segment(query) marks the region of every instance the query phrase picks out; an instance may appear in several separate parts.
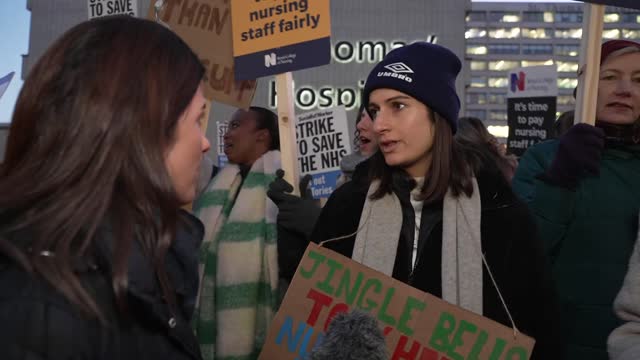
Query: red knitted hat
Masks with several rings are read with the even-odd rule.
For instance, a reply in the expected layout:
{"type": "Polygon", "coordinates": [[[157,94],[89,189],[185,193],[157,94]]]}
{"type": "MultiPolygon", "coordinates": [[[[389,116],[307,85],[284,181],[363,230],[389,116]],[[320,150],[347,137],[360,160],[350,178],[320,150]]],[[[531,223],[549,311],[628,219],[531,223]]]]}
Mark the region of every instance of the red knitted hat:
{"type": "MultiPolygon", "coordinates": [[[[602,44],[601,51],[600,66],[608,58],[610,54],[618,50],[629,47],[633,47],[640,50],[640,43],[632,41],[626,40],[611,40],[602,44]]],[[[577,86],[573,92],[573,97],[576,98],[577,92],[577,86]]]]}
{"type": "Polygon", "coordinates": [[[610,54],[618,50],[629,47],[633,47],[640,50],[640,43],[635,42],[627,40],[611,40],[603,43],[601,50],[601,57],[600,64],[602,64],[610,54]]]}

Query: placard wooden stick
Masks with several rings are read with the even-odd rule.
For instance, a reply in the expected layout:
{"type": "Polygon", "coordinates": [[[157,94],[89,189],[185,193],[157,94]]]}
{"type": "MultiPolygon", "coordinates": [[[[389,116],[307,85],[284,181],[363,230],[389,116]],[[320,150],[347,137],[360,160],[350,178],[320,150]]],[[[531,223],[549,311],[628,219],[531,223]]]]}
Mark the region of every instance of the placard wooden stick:
{"type": "Polygon", "coordinates": [[[596,118],[596,108],[599,76],[603,23],[605,7],[604,5],[586,3],[584,6],[583,27],[582,37],[580,50],[578,82],[575,111],[575,122],[580,124],[580,122],[594,125],[596,118]]]}
{"type": "Polygon", "coordinates": [[[285,173],[285,180],[294,186],[294,194],[299,194],[299,188],[297,170],[297,154],[295,124],[295,116],[292,73],[288,72],[276,75],[277,107],[281,157],[281,166],[285,173]]]}

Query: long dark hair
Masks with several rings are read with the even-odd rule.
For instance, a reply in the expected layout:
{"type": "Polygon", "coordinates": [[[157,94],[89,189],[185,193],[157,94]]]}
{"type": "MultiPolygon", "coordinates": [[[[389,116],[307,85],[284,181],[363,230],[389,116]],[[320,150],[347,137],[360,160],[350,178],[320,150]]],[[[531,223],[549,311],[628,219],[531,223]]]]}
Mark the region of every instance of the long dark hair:
{"type": "Polygon", "coordinates": [[[466,163],[470,166],[475,173],[482,171],[491,171],[500,173],[509,183],[514,173],[517,162],[514,155],[506,155],[500,149],[498,141],[492,134],[490,134],[481,120],[473,117],[463,117],[458,120],[458,130],[455,136],[455,141],[457,145],[462,151],[466,159],[466,163]]]}
{"type": "MultiPolygon", "coordinates": [[[[430,119],[424,121],[434,121],[434,138],[432,148],[432,161],[425,175],[424,184],[420,193],[420,199],[428,203],[434,203],[443,199],[448,189],[451,188],[452,194],[457,196],[463,193],[470,197],[473,191],[472,176],[472,169],[466,164],[463,154],[454,140],[451,127],[447,121],[436,112],[428,109],[430,119]]],[[[371,197],[377,199],[392,192],[392,181],[393,173],[402,170],[386,164],[383,154],[379,151],[372,156],[370,172],[370,178],[380,180],[380,185],[371,197]]]]}
{"type": "Polygon", "coordinates": [[[105,321],[95,301],[83,287],[72,266],[73,261],[91,256],[100,227],[107,222],[112,231],[112,284],[119,305],[123,309],[128,280],[128,260],[134,241],[139,241],[143,250],[151,260],[164,295],[171,307],[176,304],[164,266],[165,255],[174,238],[179,219],[179,202],[165,164],[165,155],[173,142],[177,121],[190,102],[203,77],[204,69],[193,51],[173,32],[153,22],[129,17],[108,17],[79,24],[68,31],[49,48],[30,72],[19,95],[11,124],[4,163],[0,171],[0,251],[14,259],[26,269],[41,277],[86,314],[105,321]],[[23,231],[29,233],[28,244],[17,244],[25,240],[8,235],[23,231]]]}

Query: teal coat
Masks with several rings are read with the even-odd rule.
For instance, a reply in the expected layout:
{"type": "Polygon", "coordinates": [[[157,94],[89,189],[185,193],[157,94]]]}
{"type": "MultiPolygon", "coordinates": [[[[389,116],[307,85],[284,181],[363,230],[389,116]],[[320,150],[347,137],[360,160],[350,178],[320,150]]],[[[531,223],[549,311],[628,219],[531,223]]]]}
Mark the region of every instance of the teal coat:
{"type": "Polygon", "coordinates": [[[553,275],[561,301],[563,321],[567,344],[567,359],[607,360],[606,341],[610,332],[620,324],[613,312],[612,306],[614,299],[622,284],[638,230],[638,213],[640,205],[640,146],[621,148],[604,148],[599,176],[584,178],[574,191],[550,185],[536,178],[547,169],[554,158],[558,147],[558,140],[551,140],[536,145],[528,149],[521,159],[512,184],[515,192],[529,204],[538,224],[540,237],[544,242],[552,264],[553,275]]]}

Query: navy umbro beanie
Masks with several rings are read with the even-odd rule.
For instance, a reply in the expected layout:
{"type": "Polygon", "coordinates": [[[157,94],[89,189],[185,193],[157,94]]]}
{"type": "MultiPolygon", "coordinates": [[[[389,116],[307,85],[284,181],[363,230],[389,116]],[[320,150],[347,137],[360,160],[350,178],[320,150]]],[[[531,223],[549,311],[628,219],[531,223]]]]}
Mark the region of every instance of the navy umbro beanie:
{"type": "Polygon", "coordinates": [[[387,54],[381,62],[376,65],[369,75],[364,88],[363,101],[368,104],[370,95],[373,90],[381,88],[393,89],[406,94],[423,103],[448,121],[455,135],[457,128],[457,122],[460,106],[460,101],[456,92],[455,83],[456,77],[461,69],[461,61],[453,52],[442,46],[425,42],[418,42],[395,49],[387,54]]]}

